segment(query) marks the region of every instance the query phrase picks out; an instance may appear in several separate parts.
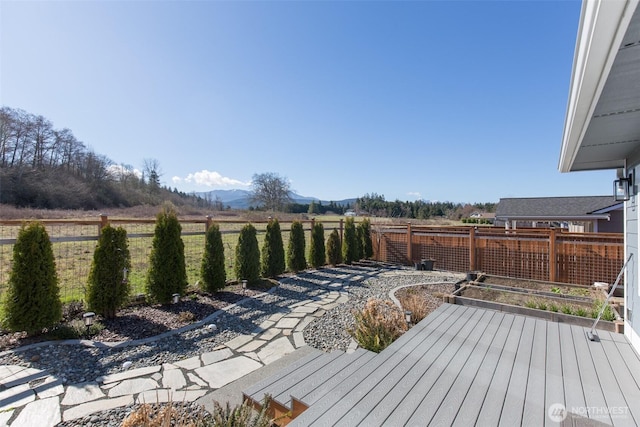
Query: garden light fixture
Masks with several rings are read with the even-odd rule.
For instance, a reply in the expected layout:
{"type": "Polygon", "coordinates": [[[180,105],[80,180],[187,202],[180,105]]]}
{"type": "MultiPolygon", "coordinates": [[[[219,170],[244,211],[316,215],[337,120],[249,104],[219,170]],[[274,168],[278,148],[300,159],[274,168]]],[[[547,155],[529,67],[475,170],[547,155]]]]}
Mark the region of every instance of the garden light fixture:
{"type": "Polygon", "coordinates": [[[242,289],[245,290],[247,289],[247,282],[249,282],[245,279],[243,280],[242,281],[242,289]]]}
{"type": "Polygon", "coordinates": [[[412,320],[412,311],[406,310],[405,313],[405,319],[407,323],[407,324],[411,324],[412,320]]]}
{"type": "Polygon", "coordinates": [[[175,293],[172,295],[173,301],[173,303],[176,304],[178,303],[180,298],[180,294],[179,293],[175,293]]]}
{"type": "Polygon", "coordinates": [[[90,327],[94,324],[95,313],[93,312],[88,312],[83,314],[83,320],[86,327],[87,333],[88,335],[90,327]]]}

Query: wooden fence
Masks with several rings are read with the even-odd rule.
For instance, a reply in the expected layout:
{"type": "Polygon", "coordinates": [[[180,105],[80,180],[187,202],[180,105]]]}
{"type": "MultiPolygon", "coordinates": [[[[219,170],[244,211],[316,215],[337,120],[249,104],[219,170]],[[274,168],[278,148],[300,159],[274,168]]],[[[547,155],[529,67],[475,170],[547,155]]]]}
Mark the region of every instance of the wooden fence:
{"type": "Polygon", "coordinates": [[[373,228],[374,258],[380,261],[410,265],[425,259],[435,259],[435,268],[444,270],[461,272],[480,271],[493,275],[575,284],[590,285],[597,281],[610,283],[614,282],[624,262],[624,241],[622,233],[569,233],[554,229],[507,230],[489,227],[424,227],[408,225],[398,226],[377,226],[373,228]]]}

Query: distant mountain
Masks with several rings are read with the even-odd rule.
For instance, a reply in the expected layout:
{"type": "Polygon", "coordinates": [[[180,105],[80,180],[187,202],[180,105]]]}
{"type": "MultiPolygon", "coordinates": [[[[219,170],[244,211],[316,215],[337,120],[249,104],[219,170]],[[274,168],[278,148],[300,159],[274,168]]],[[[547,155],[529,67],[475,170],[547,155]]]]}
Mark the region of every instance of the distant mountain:
{"type": "MultiPolygon", "coordinates": [[[[196,192],[195,195],[214,201],[218,198],[222,202],[225,207],[228,206],[232,209],[247,209],[252,205],[251,200],[252,193],[248,190],[235,189],[231,190],[214,190],[206,192],[196,192]]],[[[311,201],[320,202],[324,205],[328,205],[331,201],[325,201],[315,197],[309,197],[290,192],[290,197],[294,203],[303,204],[309,204],[311,201]]],[[[356,199],[352,198],[353,199],[335,200],[333,201],[337,204],[346,206],[354,203],[356,199]]]]}

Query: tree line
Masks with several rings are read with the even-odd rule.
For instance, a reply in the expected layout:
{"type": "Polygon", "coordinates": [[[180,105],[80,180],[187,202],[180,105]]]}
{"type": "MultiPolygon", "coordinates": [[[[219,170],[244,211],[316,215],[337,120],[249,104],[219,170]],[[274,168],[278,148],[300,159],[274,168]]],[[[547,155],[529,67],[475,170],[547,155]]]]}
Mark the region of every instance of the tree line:
{"type": "Polygon", "coordinates": [[[168,200],[177,205],[194,204],[206,207],[209,202],[201,198],[164,187],[160,183],[161,173],[158,161],[145,158],[142,174],[138,173],[131,165],[117,164],[107,157],[91,150],[67,128],[57,129],[50,120],[40,115],[32,114],[20,109],[5,107],[0,108],[0,202],[20,207],[75,209],[93,209],[112,206],[128,207],[143,204],[156,205],[168,200]]]}

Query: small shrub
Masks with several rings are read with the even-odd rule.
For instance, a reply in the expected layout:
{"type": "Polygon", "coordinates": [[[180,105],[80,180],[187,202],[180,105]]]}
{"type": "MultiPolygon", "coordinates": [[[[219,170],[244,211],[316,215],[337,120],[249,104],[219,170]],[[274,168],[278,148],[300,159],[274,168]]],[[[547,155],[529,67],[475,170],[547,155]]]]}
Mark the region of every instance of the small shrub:
{"type": "Polygon", "coordinates": [[[95,251],[87,284],[87,304],[89,309],[107,318],[114,318],[118,309],[124,305],[128,299],[130,291],[130,286],[126,276],[127,272],[131,270],[131,262],[126,230],[122,227],[114,228],[107,224],[101,231],[95,251]]]}
{"type": "Polygon", "coordinates": [[[13,248],[12,268],[9,274],[8,287],[5,297],[4,308],[5,313],[4,324],[6,328],[12,331],[26,331],[29,335],[41,332],[45,328],[50,328],[62,319],[62,306],[59,295],[59,283],[53,251],[49,237],[43,224],[39,222],[33,222],[21,227],[13,248]]]}
{"type": "Polygon", "coordinates": [[[321,267],[325,264],[326,260],[324,230],[323,224],[319,222],[316,222],[313,227],[311,231],[311,237],[309,257],[309,263],[315,268],[321,267]]]}
{"type": "Polygon", "coordinates": [[[357,260],[358,252],[356,229],[354,219],[353,217],[349,217],[345,220],[344,231],[344,235],[342,243],[342,259],[345,264],[350,264],[357,260]]]}
{"type": "Polygon", "coordinates": [[[339,234],[336,228],[330,234],[327,241],[326,249],[327,261],[329,264],[334,266],[340,264],[342,261],[340,239],[339,234]]]}
{"type": "Polygon", "coordinates": [[[552,289],[551,287],[551,292],[558,294],[561,294],[561,289],[558,287],[553,287],[552,289]]]}
{"type": "MultiPolygon", "coordinates": [[[[191,410],[178,410],[172,401],[165,404],[143,404],[138,407],[125,418],[122,422],[121,427],[167,427],[171,426],[180,427],[193,427],[218,426],[219,424],[212,423],[211,417],[203,411],[198,411],[194,417],[191,410]]],[[[230,424],[229,427],[242,426],[241,424],[230,424]]]]}
{"type": "Polygon", "coordinates": [[[220,427],[269,427],[275,424],[275,420],[270,419],[268,415],[268,410],[272,399],[270,395],[266,395],[261,403],[261,410],[255,413],[250,403],[246,400],[241,405],[231,408],[228,402],[224,408],[216,401],[214,401],[214,408],[212,416],[213,420],[213,426],[220,427]]]}
{"type": "Polygon", "coordinates": [[[196,318],[195,314],[189,311],[183,311],[179,313],[178,314],[178,320],[181,322],[186,323],[193,322],[196,318]]]}
{"type": "Polygon", "coordinates": [[[538,305],[536,301],[531,299],[525,302],[525,307],[529,308],[536,309],[538,305]]]}
{"type": "Polygon", "coordinates": [[[287,262],[290,271],[297,272],[306,269],[305,248],[305,239],[303,226],[300,221],[292,221],[290,236],[287,253],[287,262]]]}
{"type": "Polygon", "coordinates": [[[419,294],[414,292],[408,292],[408,293],[399,298],[399,300],[404,310],[411,311],[411,317],[413,324],[418,323],[425,318],[429,311],[429,307],[426,302],[424,298],[419,294]]]}
{"type": "Polygon", "coordinates": [[[181,227],[174,209],[171,205],[166,205],[156,217],[156,223],[149,263],[149,268],[146,281],[146,289],[152,300],[165,304],[170,302],[174,293],[184,294],[187,286],[187,280],[184,253],[184,243],[181,237],[181,227]]]}
{"type": "Polygon", "coordinates": [[[355,322],[355,328],[349,331],[352,336],[362,348],[378,353],[388,346],[407,330],[407,325],[404,318],[404,314],[399,308],[389,301],[371,299],[367,301],[363,310],[354,312],[355,322]]]}
{"type": "Polygon", "coordinates": [[[266,233],[264,243],[262,249],[262,277],[272,278],[282,274],[285,270],[285,256],[283,243],[280,226],[277,219],[271,219],[266,227],[266,233]]]}
{"type": "MultiPolygon", "coordinates": [[[[612,321],[616,320],[616,316],[614,311],[611,306],[607,304],[602,314],[601,319],[607,321],[612,321]]],[[[605,301],[596,301],[591,312],[591,317],[595,319],[598,315],[605,301]]]]}
{"type": "Polygon", "coordinates": [[[557,312],[559,311],[559,307],[554,303],[551,303],[549,306],[549,311],[553,312],[557,312]]]}
{"type": "Polygon", "coordinates": [[[104,325],[100,321],[95,321],[88,329],[82,320],[74,319],[66,324],[60,325],[51,329],[46,335],[49,339],[56,340],[61,340],[85,338],[89,338],[99,333],[104,329],[104,325]]]}
{"type": "Polygon", "coordinates": [[[255,228],[252,224],[247,224],[241,229],[236,248],[236,261],[234,266],[236,278],[240,280],[246,279],[250,283],[254,283],[258,281],[260,276],[260,253],[257,238],[257,232],[255,228]]]}
{"type": "Polygon", "coordinates": [[[537,303],[537,307],[539,310],[543,310],[546,311],[548,306],[547,305],[544,301],[540,301],[537,303]]]}
{"type": "Polygon", "coordinates": [[[226,275],[224,249],[221,232],[217,223],[212,223],[207,231],[205,238],[205,249],[201,265],[201,275],[202,281],[200,285],[202,289],[208,292],[214,292],[224,288],[226,284],[226,275]]]}

